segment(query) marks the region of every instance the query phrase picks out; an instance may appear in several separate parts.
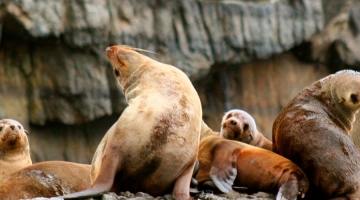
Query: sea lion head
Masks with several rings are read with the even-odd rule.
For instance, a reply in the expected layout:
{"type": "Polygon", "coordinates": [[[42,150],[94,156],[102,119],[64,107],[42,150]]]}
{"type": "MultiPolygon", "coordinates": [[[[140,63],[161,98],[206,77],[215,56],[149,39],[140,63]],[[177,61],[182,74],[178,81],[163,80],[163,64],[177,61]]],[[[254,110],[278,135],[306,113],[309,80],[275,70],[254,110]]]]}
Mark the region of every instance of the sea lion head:
{"type": "Polygon", "coordinates": [[[240,141],[247,143],[249,143],[254,139],[257,132],[255,121],[248,113],[242,110],[237,109],[233,109],[225,113],[222,119],[221,125],[220,136],[228,139],[240,141]]]}
{"type": "Polygon", "coordinates": [[[141,66],[148,60],[150,60],[150,59],[143,55],[136,52],[137,51],[147,51],[142,49],[134,48],[129,46],[121,45],[116,45],[118,46],[113,46],[107,47],[106,52],[106,54],[113,67],[114,71],[114,73],[120,84],[123,88],[125,83],[133,72],[141,66]]]}
{"type": "Polygon", "coordinates": [[[16,149],[20,147],[28,147],[28,142],[27,135],[29,134],[18,121],[11,119],[3,119],[1,120],[0,121],[0,149],[3,150],[11,150],[16,149]]]}
{"type": "Polygon", "coordinates": [[[338,77],[335,82],[337,83],[335,87],[337,88],[332,88],[333,93],[335,93],[337,97],[335,97],[338,101],[339,104],[343,104],[344,106],[355,114],[359,111],[360,107],[360,73],[352,70],[343,70],[336,73],[335,76],[338,77]]]}

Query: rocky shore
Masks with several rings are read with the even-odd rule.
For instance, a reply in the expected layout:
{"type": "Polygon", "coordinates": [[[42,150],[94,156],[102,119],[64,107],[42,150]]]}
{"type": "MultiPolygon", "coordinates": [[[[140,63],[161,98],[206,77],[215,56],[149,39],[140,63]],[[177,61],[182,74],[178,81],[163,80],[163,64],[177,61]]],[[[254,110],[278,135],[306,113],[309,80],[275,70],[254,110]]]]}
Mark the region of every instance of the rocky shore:
{"type": "MultiPolygon", "coordinates": [[[[197,194],[192,195],[192,197],[196,200],[226,200],[230,199],[243,200],[272,200],[276,197],[272,194],[261,192],[256,193],[252,194],[241,193],[229,194],[214,194],[210,191],[204,191],[206,192],[201,192],[197,194]]],[[[175,199],[171,194],[163,195],[165,196],[154,197],[150,195],[145,193],[139,192],[135,194],[128,192],[122,192],[118,195],[114,193],[107,193],[98,198],[92,198],[95,200],[175,200],[175,199]]],[[[47,199],[56,200],[60,200],[60,198],[36,198],[32,200],[43,200],[47,199]]]]}

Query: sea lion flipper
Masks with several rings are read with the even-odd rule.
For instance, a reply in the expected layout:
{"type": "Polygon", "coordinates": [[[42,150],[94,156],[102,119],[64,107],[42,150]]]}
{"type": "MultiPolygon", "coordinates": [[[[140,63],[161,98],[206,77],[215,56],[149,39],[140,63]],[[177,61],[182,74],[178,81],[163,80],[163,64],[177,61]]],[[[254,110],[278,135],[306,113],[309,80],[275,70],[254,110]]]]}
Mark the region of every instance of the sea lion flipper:
{"type": "Polygon", "coordinates": [[[191,181],[193,173],[193,171],[196,165],[196,161],[194,161],[193,164],[183,171],[181,175],[176,179],[173,190],[173,195],[178,198],[180,199],[184,198],[185,200],[189,194],[190,190],[189,184],[191,181]]]}
{"type": "Polygon", "coordinates": [[[77,192],[61,196],[60,196],[56,198],[71,199],[82,199],[94,197],[98,197],[109,191],[103,190],[95,190],[87,189],[89,190],[80,191],[82,192],[77,192]]]}
{"type": "Polygon", "coordinates": [[[278,191],[276,198],[276,200],[296,200],[297,198],[300,194],[302,199],[305,195],[302,190],[299,184],[300,184],[298,180],[294,174],[291,174],[289,178],[286,182],[281,185],[278,191]]]}
{"type": "Polygon", "coordinates": [[[237,173],[236,163],[237,157],[237,151],[231,151],[230,149],[230,155],[228,152],[230,147],[225,144],[227,143],[220,143],[222,144],[218,144],[215,150],[214,155],[214,161],[211,168],[210,173],[210,177],[219,190],[225,193],[232,193],[236,192],[232,189],[232,186],[236,177],[237,173]]]}
{"type": "MultiPolygon", "coordinates": [[[[122,157],[120,153],[119,153],[115,155],[110,159],[105,159],[103,158],[107,156],[103,156],[99,172],[90,188],[86,190],[79,192],[68,194],[69,195],[60,196],[60,198],[69,199],[80,199],[92,197],[97,197],[107,192],[109,192],[112,187],[116,174],[116,172],[121,170],[122,166],[122,157]]],[[[104,149],[104,154],[102,155],[110,155],[109,151],[114,151],[119,150],[109,145],[107,145],[104,149]]],[[[121,151],[116,151],[119,152],[121,151]]]]}
{"type": "Polygon", "coordinates": [[[198,185],[198,181],[196,180],[196,176],[199,170],[199,161],[200,160],[196,159],[194,168],[191,181],[190,188],[196,188],[198,185]]]}

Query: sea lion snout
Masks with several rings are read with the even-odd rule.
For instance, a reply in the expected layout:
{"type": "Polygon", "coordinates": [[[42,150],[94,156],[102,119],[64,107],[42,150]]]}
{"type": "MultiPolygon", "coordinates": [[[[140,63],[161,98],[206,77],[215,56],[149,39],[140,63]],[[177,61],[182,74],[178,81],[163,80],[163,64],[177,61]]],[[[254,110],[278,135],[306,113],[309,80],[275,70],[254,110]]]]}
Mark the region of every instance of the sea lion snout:
{"type": "Polygon", "coordinates": [[[240,139],[246,137],[246,135],[244,135],[247,130],[249,126],[243,119],[237,116],[230,114],[224,118],[226,119],[224,121],[223,119],[221,130],[222,128],[221,135],[222,133],[222,137],[229,139],[234,139],[238,138],[240,139]]]}
{"type": "Polygon", "coordinates": [[[111,47],[107,47],[105,52],[106,52],[107,57],[109,58],[114,55],[114,46],[109,46],[111,47]]]}
{"type": "Polygon", "coordinates": [[[4,143],[4,141],[8,141],[11,146],[17,140],[21,138],[22,128],[20,125],[16,126],[13,124],[2,124],[0,125],[1,133],[1,139],[4,143]]]}
{"type": "Polygon", "coordinates": [[[228,119],[224,122],[224,126],[236,126],[237,124],[242,125],[240,124],[239,124],[239,120],[233,117],[232,117],[228,119]]]}
{"type": "Polygon", "coordinates": [[[18,142],[19,141],[23,139],[21,138],[26,138],[26,135],[30,134],[26,131],[20,123],[15,120],[9,119],[3,119],[1,120],[0,121],[0,133],[1,141],[6,143],[1,145],[8,146],[4,144],[7,144],[11,146],[18,142]]]}
{"type": "Polygon", "coordinates": [[[4,135],[4,133],[13,132],[15,131],[18,132],[22,130],[22,126],[17,122],[13,120],[5,119],[1,120],[0,121],[0,130],[4,135]]]}

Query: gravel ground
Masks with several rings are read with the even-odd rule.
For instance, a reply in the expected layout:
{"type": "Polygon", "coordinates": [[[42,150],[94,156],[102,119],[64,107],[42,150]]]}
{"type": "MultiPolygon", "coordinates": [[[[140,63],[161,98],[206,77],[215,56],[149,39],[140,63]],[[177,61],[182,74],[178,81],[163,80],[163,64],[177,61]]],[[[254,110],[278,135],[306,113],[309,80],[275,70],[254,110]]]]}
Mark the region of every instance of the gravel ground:
{"type": "MultiPolygon", "coordinates": [[[[262,192],[255,193],[250,195],[248,194],[243,193],[227,194],[214,194],[211,192],[202,192],[195,195],[191,195],[194,197],[194,200],[227,200],[231,199],[238,200],[274,200],[275,198],[273,194],[266,193],[262,192]]],[[[94,200],[175,200],[171,194],[166,195],[164,196],[156,197],[156,198],[151,196],[151,195],[145,193],[139,192],[135,194],[128,192],[121,192],[118,196],[114,193],[107,193],[103,195],[104,196],[98,198],[94,198],[94,200]]],[[[60,200],[60,198],[35,198],[32,200],[43,200],[47,199],[56,200],[60,200]]]]}

